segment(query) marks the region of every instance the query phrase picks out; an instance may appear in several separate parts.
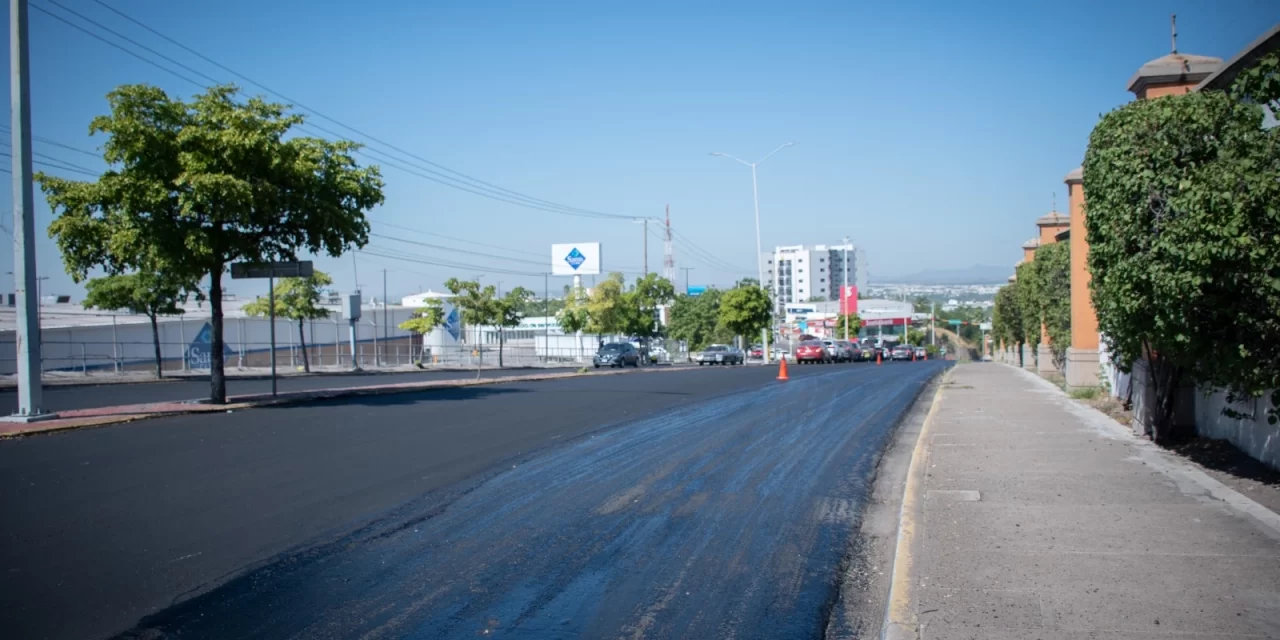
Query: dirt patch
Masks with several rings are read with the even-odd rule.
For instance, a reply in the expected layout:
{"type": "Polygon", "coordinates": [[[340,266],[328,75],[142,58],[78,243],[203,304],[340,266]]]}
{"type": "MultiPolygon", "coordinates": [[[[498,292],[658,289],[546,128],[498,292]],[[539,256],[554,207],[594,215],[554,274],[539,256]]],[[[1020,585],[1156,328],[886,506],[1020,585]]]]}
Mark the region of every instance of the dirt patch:
{"type": "Polygon", "coordinates": [[[1078,398],[1077,401],[1081,402],[1091,407],[1100,411],[1123,425],[1131,425],[1133,418],[1131,411],[1125,409],[1122,401],[1106,393],[1100,393],[1093,398],[1078,398]]]}
{"type": "Polygon", "coordinates": [[[1210,475],[1219,481],[1274,512],[1280,513],[1280,472],[1249,456],[1228,441],[1202,438],[1195,438],[1169,448],[1173,452],[1199,465],[1210,475]]]}

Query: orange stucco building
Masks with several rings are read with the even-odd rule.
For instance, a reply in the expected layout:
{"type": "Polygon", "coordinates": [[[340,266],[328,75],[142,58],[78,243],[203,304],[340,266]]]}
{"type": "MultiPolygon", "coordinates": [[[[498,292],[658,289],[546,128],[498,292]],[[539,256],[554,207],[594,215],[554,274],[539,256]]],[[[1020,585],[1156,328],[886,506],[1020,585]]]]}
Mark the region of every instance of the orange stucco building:
{"type": "MultiPolygon", "coordinates": [[[[1101,342],[1096,314],[1091,301],[1089,286],[1091,275],[1088,270],[1088,247],[1086,227],[1086,196],[1083,186],[1083,168],[1076,168],[1067,174],[1064,181],[1068,190],[1070,220],[1068,238],[1070,245],[1072,343],[1068,349],[1065,374],[1068,389],[1099,386],[1099,347],[1101,342]]],[[[1177,53],[1175,40],[1171,53],[1148,62],[1141,66],[1129,80],[1128,89],[1139,100],[1189,93],[1223,65],[1220,58],[1177,53]]]]}

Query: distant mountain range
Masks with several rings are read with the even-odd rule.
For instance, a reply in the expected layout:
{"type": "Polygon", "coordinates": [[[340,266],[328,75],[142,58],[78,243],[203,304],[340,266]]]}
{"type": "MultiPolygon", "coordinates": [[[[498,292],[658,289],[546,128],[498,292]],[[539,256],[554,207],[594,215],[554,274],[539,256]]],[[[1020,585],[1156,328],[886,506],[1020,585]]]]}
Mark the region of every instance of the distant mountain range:
{"type": "Polygon", "coordinates": [[[963,284],[997,284],[1006,282],[1013,271],[1012,266],[1000,266],[976,264],[966,268],[954,269],[926,270],[903,276],[877,277],[874,284],[952,285],[963,284]]]}

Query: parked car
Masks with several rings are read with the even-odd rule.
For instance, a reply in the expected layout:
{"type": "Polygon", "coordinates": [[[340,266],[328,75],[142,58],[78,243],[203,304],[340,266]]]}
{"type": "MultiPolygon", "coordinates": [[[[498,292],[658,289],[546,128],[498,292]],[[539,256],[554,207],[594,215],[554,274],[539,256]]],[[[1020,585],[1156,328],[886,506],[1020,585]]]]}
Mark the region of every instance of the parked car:
{"type": "Polygon", "coordinates": [[[809,363],[825,363],[831,361],[826,347],[821,341],[815,340],[807,340],[802,342],[796,347],[795,354],[795,359],[798,364],[809,363]]]}
{"type": "Polygon", "coordinates": [[[649,361],[654,364],[670,362],[670,355],[663,346],[654,346],[649,349],[649,361]]]}
{"type": "Polygon", "coordinates": [[[632,343],[618,342],[606,344],[600,347],[593,359],[593,363],[596,368],[603,366],[614,367],[623,367],[628,365],[638,367],[641,355],[632,343]]]}
{"type": "Polygon", "coordinates": [[[908,361],[911,360],[915,349],[909,345],[900,345],[893,348],[891,356],[893,360],[904,360],[908,361]]]}
{"type": "Polygon", "coordinates": [[[834,362],[842,361],[840,350],[835,340],[821,340],[828,356],[829,361],[834,362]]]}
{"type": "Polygon", "coordinates": [[[720,365],[744,364],[745,357],[742,351],[727,345],[718,345],[712,344],[695,356],[695,360],[701,366],[707,364],[713,365],[722,364],[720,365]]]}
{"type": "Polygon", "coordinates": [[[851,362],[857,360],[861,353],[855,351],[854,346],[847,340],[836,340],[836,360],[842,362],[851,362]]]}
{"type": "Polygon", "coordinates": [[[843,347],[848,351],[850,361],[856,362],[860,362],[866,359],[861,346],[857,342],[839,341],[843,347]]]}

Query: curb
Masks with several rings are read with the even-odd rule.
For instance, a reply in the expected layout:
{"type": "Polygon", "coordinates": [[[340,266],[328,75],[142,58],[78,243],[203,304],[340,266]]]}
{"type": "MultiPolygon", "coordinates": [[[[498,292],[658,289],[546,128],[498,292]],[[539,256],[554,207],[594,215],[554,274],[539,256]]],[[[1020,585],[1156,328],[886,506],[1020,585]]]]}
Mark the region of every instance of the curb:
{"type": "MultiPolygon", "coordinates": [[[[354,387],[292,392],[275,396],[241,396],[222,405],[200,404],[193,403],[175,408],[149,412],[145,411],[147,404],[134,405],[139,411],[115,414],[73,416],[32,423],[14,423],[15,430],[0,433],[0,440],[85,428],[124,424],[148,419],[192,414],[223,413],[265,407],[275,407],[336,398],[400,394],[517,382],[528,382],[592,376],[616,375],[686,370],[684,367],[652,367],[633,371],[596,371],[589,373],[570,372],[472,379],[459,379],[405,383],[365,387],[354,387]]],[[[151,403],[155,405],[169,407],[180,403],[151,403]]]]}
{"type": "Polygon", "coordinates": [[[943,375],[922,425],[914,448],[907,474],[899,516],[897,541],[893,561],[892,574],[884,619],[880,636],[882,640],[914,640],[919,638],[919,625],[914,609],[914,598],[912,576],[914,550],[917,545],[917,533],[923,509],[922,494],[929,436],[944,389],[951,376],[949,368],[943,375]]]}

